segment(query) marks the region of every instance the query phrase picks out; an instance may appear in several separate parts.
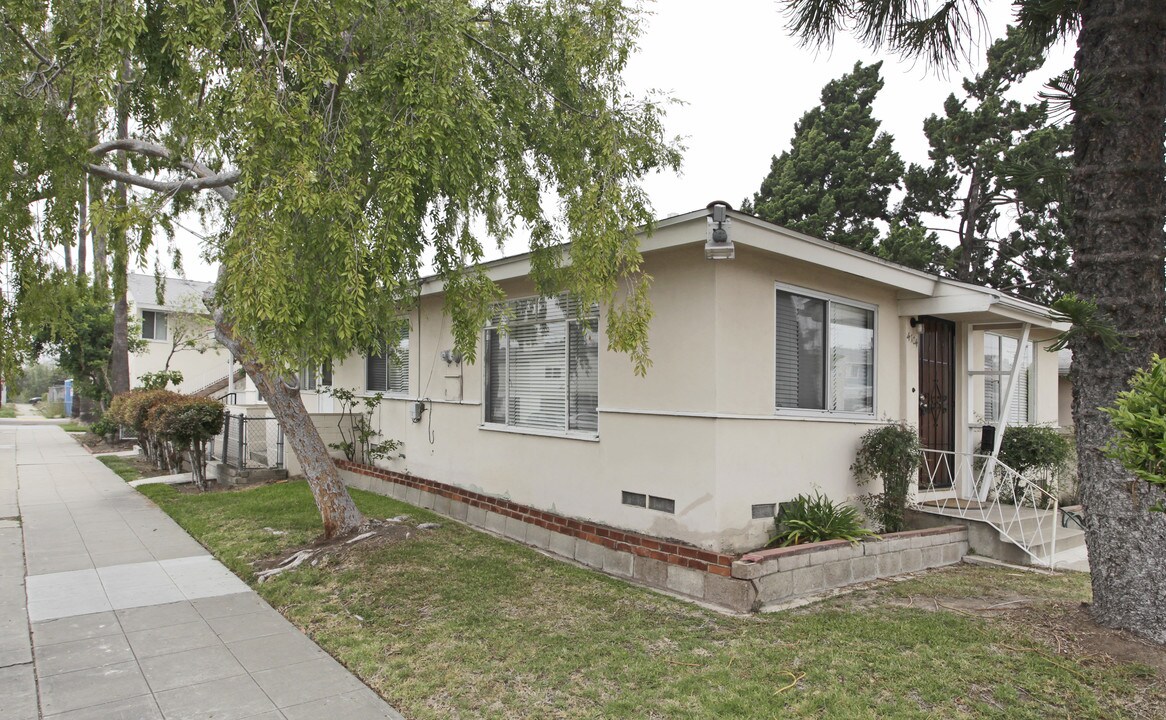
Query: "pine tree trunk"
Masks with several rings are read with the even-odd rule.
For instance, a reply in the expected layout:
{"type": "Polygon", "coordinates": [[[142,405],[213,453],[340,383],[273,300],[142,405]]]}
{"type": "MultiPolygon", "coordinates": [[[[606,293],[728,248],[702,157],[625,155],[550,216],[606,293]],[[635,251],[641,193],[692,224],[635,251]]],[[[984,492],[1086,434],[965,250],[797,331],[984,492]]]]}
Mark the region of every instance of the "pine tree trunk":
{"type": "Polygon", "coordinates": [[[341,479],[327,447],[302,402],[298,389],[289,388],[278,375],[270,372],[250,355],[246,340],[236,336],[232,325],[221,308],[214,309],[216,338],[227,348],[260,390],[269,407],[282,426],[284,434],[298,458],[322,519],[325,539],[350,533],[361,526],[363,519],[341,479]]]}
{"type": "Polygon", "coordinates": [[[1085,97],[1079,99],[1075,123],[1075,167],[1071,184],[1075,211],[1071,235],[1075,252],[1072,287],[1079,296],[1095,301],[1125,338],[1126,352],[1116,353],[1105,348],[1096,338],[1084,337],[1073,344],[1073,412],[1078,442],[1080,490],[1086,513],[1086,539],[1092,566],[1093,614],[1098,623],[1129,630],[1160,643],[1166,643],[1166,514],[1148,509],[1166,497],[1103,456],[1102,450],[1113,430],[1097,407],[1111,405],[1137,367],[1145,365],[1153,353],[1166,354],[1166,238],[1162,229],[1166,212],[1166,164],[1162,155],[1166,118],[1166,16],[1158,0],[1086,0],[1082,4],[1076,63],[1085,97]]]}

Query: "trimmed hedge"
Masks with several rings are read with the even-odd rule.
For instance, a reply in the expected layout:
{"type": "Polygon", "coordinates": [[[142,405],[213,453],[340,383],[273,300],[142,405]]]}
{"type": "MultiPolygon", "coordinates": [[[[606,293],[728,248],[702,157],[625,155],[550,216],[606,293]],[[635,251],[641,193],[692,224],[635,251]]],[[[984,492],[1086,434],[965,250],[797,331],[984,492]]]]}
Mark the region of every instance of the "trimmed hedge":
{"type": "Polygon", "coordinates": [[[184,460],[190,460],[193,480],[200,489],[205,487],[206,445],[222,430],[224,407],[219,401],[204,397],[184,395],[164,390],[135,389],[114,397],[106,416],[120,425],[133,428],[137,435],[142,453],[160,469],[175,473],[182,472],[184,460]]]}

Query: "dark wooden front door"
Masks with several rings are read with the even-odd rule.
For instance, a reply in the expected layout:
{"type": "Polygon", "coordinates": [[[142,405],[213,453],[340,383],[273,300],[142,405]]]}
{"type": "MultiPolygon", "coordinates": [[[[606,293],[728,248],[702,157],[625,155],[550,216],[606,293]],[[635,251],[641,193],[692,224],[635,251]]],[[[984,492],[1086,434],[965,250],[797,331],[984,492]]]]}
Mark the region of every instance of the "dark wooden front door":
{"type": "MultiPolygon", "coordinates": [[[[919,338],[919,429],[921,446],[927,450],[955,451],[955,323],[937,318],[925,316],[918,319],[923,331],[919,338]]],[[[920,487],[948,488],[952,486],[953,456],[936,453],[925,453],[926,461],[920,471],[920,487]]]]}

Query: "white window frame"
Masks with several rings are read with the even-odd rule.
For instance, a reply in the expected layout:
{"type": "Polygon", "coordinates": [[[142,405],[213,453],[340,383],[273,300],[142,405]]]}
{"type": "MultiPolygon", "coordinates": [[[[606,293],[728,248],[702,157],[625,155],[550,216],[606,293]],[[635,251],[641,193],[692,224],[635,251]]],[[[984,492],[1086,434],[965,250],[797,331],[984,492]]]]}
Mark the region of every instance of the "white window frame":
{"type": "MultiPolygon", "coordinates": [[[[797,417],[811,419],[818,418],[862,419],[867,420],[878,416],[879,320],[879,306],[842,296],[775,281],[772,296],[770,327],[773,333],[771,348],[770,397],[775,406],[775,416],[797,417]],[[821,409],[776,407],[777,343],[776,332],[777,290],[830,303],[835,302],[858,309],[872,312],[872,408],[870,412],[837,411],[826,408],[821,409]]],[[[829,308],[827,304],[824,343],[824,352],[828,357],[830,337],[829,308]]],[[[830,381],[832,376],[827,366],[825,397],[831,397],[830,381]]]]}
{"type": "MultiPolygon", "coordinates": [[[[549,320],[534,320],[523,322],[511,322],[497,319],[497,312],[482,329],[483,365],[481,389],[481,429],[545,436],[595,440],[599,437],[598,425],[599,403],[596,397],[596,427],[595,431],[570,429],[570,395],[571,391],[570,374],[570,324],[578,324],[578,317],[569,313],[565,318],[549,320]],[[548,429],[488,421],[487,416],[489,401],[487,397],[489,372],[488,335],[490,331],[505,332],[507,327],[518,327],[547,322],[563,322],[568,326],[564,348],[564,404],[565,410],[562,429],[548,429]]],[[[542,298],[538,295],[509,298],[494,305],[501,313],[509,303],[542,298]]],[[[509,421],[509,372],[507,372],[503,400],[509,421]]],[[[598,337],[599,308],[595,307],[594,316],[590,311],[586,317],[596,319],[596,336],[598,337]]],[[[597,379],[599,371],[598,362],[602,353],[596,352],[596,366],[597,379]]]]}
{"type": "Polygon", "coordinates": [[[163,310],[145,309],[139,310],[139,317],[141,324],[141,335],[142,339],[154,342],[164,343],[169,342],[169,313],[163,310]],[[161,338],[157,338],[157,317],[160,315],[166,317],[166,335],[161,338]],[[147,338],[146,331],[146,313],[150,313],[151,317],[150,330],[151,335],[147,338]]]}
{"type": "MultiPolygon", "coordinates": [[[[1003,370],[1004,353],[1001,340],[1008,339],[1020,344],[1020,338],[1005,334],[986,330],[983,334],[981,364],[984,368],[983,373],[984,380],[981,400],[984,416],[983,424],[996,426],[998,417],[987,417],[988,381],[994,377],[997,381],[997,406],[1002,404],[1010,370],[1003,370]],[[986,368],[988,342],[995,338],[1001,365],[996,371],[991,371],[986,368]]],[[[1035,370],[1037,355],[1037,347],[1035,341],[1029,340],[1029,363],[1024,373],[1027,377],[1026,419],[1022,420],[1008,417],[1006,427],[1034,425],[1036,390],[1037,380],[1035,370]]],[[[1019,386],[1014,391],[1019,391],[1019,386]]]]}
{"type": "Polygon", "coordinates": [[[320,392],[325,388],[331,387],[331,382],[324,383],[326,365],[323,363],[316,366],[305,365],[301,367],[298,377],[300,390],[308,392],[320,392]]]}
{"type": "Polygon", "coordinates": [[[386,364],[385,374],[386,380],[386,389],[374,389],[369,387],[369,378],[368,365],[372,355],[366,355],[364,359],[364,377],[363,386],[365,395],[372,395],[379,392],[387,397],[409,397],[411,391],[412,329],[411,324],[407,319],[401,318],[401,332],[397,337],[397,341],[405,340],[407,356],[403,367],[406,386],[402,389],[391,389],[391,381],[393,364],[391,358],[387,353],[384,357],[386,364]]]}

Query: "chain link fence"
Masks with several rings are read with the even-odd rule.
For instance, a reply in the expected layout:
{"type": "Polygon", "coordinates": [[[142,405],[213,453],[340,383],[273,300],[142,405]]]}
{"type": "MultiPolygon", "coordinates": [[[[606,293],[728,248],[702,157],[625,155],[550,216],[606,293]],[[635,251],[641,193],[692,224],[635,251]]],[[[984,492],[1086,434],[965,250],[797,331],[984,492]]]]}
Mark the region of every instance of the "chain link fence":
{"type": "Polygon", "coordinates": [[[225,413],[223,431],[214,438],[208,449],[210,459],[238,469],[284,468],[284,437],[282,427],[275,417],[253,417],[225,413]]]}

